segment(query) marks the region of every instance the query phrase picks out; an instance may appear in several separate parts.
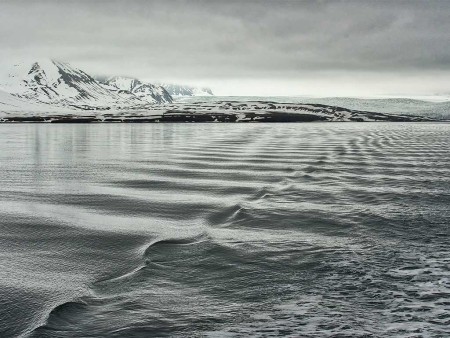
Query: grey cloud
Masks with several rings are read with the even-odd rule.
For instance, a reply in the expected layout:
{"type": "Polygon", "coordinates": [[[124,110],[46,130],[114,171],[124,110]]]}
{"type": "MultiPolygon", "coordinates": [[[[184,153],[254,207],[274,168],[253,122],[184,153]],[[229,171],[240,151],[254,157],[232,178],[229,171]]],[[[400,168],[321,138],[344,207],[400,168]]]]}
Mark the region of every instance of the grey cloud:
{"type": "Polygon", "coordinates": [[[0,25],[1,65],[21,55],[47,56],[72,62],[96,73],[106,74],[118,71],[130,75],[155,78],[205,79],[212,78],[290,78],[320,71],[375,72],[403,72],[450,71],[450,1],[292,1],[273,0],[261,1],[180,1],[161,1],[1,1],[0,6],[0,25]]]}

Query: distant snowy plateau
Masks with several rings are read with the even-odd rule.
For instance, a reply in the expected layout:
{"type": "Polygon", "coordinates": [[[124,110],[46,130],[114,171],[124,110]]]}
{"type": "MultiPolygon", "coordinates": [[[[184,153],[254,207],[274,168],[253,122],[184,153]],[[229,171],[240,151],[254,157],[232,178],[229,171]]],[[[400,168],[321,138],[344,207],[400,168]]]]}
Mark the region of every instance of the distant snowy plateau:
{"type": "Polygon", "coordinates": [[[229,101],[176,103],[171,96],[210,96],[214,94],[207,88],[198,88],[168,84],[153,84],[128,77],[114,77],[100,80],[66,63],[50,60],[44,60],[28,64],[16,64],[4,79],[0,79],[0,122],[212,122],[297,122],[330,121],[428,121],[432,119],[415,115],[389,114],[355,110],[320,104],[282,103],[259,101],[229,101]]]}

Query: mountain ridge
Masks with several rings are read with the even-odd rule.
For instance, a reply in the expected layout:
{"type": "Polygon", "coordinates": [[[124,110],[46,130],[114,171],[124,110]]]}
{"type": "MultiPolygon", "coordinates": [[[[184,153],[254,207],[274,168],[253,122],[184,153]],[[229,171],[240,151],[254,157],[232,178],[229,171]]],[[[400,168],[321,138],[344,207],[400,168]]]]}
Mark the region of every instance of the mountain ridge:
{"type": "Polygon", "coordinates": [[[120,92],[128,92],[134,95],[140,99],[152,103],[155,101],[161,103],[171,103],[173,100],[171,96],[164,87],[146,82],[140,80],[135,78],[119,76],[110,77],[103,81],[99,81],[100,84],[112,90],[116,90],[120,92]]]}
{"type": "Polygon", "coordinates": [[[94,109],[123,108],[172,102],[172,97],[163,88],[146,83],[141,85],[141,90],[136,93],[115,87],[107,87],[85,72],[66,63],[54,60],[46,59],[32,62],[15,64],[6,78],[0,82],[0,89],[17,97],[40,103],[44,103],[66,107],[77,107],[94,109]]]}

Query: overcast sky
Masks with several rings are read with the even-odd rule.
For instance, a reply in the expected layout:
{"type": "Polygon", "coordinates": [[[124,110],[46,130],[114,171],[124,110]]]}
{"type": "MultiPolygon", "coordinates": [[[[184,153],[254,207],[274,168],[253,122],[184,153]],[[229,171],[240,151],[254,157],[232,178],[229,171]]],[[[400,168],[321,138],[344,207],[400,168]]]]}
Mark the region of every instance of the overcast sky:
{"type": "Polygon", "coordinates": [[[133,76],[143,79],[210,85],[217,94],[268,95],[401,95],[450,93],[450,1],[303,1],[285,0],[236,1],[230,0],[100,1],[40,1],[0,0],[0,69],[18,59],[48,57],[68,62],[92,74],[133,76]]]}

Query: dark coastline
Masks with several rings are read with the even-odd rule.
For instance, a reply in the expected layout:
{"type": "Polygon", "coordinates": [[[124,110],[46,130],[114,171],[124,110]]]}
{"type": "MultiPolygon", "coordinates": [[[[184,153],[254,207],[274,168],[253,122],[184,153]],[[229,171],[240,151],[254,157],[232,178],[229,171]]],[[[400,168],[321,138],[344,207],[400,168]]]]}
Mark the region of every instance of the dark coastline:
{"type": "Polygon", "coordinates": [[[176,105],[153,107],[144,109],[109,111],[81,110],[80,112],[46,114],[32,113],[28,115],[21,113],[17,115],[8,114],[0,119],[0,123],[18,123],[22,122],[33,123],[158,123],[241,123],[257,122],[270,123],[301,122],[431,122],[440,120],[416,115],[402,114],[391,114],[354,110],[340,107],[317,104],[303,104],[263,102],[231,102],[218,102],[214,104],[204,103],[195,103],[184,105],[176,105]]]}

